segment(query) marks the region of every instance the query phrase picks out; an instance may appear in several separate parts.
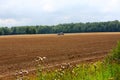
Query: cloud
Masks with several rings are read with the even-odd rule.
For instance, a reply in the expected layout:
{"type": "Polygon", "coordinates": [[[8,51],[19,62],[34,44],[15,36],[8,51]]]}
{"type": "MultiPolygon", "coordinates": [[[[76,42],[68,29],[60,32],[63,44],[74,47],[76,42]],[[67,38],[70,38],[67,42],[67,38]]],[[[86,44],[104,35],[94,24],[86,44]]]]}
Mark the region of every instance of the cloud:
{"type": "Polygon", "coordinates": [[[16,20],[12,19],[0,19],[0,23],[3,24],[16,24],[18,22],[16,20]]]}
{"type": "Polygon", "coordinates": [[[114,12],[119,11],[119,7],[120,7],[119,5],[120,1],[118,0],[109,0],[108,2],[104,7],[103,12],[107,13],[110,12],[114,12]]]}
{"type": "Polygon", "coordinates": [[[119,11],[120,4],[119,6],[120,0],[0,0],[0,26],[7,26],[24,25],[51,25],[60,23],[77,22],[86,22],[97,21],[112,20],[116,19],[120,20],[120,9],[119,11]]]}
{"type": "Polygon", "coordinates": [[[0,19],[0,26],[5,27],[3,26],[8,26],[8,27],[13,25],[16,26],[21,26],[26,24],[27,22],[28,24],[32,21],[29,19],[22,19],[18,20],[12,19],[0,19]]]}
{"type": "Polygon", "coordinates": [[[113,13],[117,11],[120,12],[119,7],[120,7],[119,2],[120,4],[120,0],[89,0],[89,1],[88,5],[94,7],[96,8],[94,9],[97,9],[101,12],[105,13],[109,13],[109,12],[113,13]]]}
{"type": "Polygon", "coordinates": [[[48,12],[54,12],[55,10],[55,8],[53,4],[46,4],[42,7],[43,11],[48,12]]]}

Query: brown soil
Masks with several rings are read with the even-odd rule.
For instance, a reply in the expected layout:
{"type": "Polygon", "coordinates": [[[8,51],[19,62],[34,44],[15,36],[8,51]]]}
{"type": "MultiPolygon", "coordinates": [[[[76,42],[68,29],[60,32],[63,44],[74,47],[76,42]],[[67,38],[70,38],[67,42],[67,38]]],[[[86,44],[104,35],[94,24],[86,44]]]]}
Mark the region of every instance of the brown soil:
{"type": "Polygon", "coordinates": [[[66,62],[73,63],[78,63],[82,61],[91,61],[98,60],[102,58],[115,46],[117,41],[120,40],[120,33],[78,33],[76,34],[66,34],[63,36],[58,36],[57,34],[53,34],[47,35],[49,34],[43,35],[29,35],[5,36],[1,36],[0,39],[0,77],[11,75],[15,73],[15,71],[22,69],[32,70],[34,69],[36,64],[35,62],[35,58],[38,56],[44,57],[43,56],[47,57],[45,64],[49,65],[50,66],[55,66],[66,62]]]}

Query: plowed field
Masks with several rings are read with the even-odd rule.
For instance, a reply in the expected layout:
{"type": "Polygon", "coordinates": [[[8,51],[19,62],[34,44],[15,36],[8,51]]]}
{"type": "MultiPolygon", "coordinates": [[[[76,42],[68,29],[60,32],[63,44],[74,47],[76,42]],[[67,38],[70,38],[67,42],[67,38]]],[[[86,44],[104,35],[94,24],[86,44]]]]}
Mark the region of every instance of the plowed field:
{"type": "Polygon", "coordinates": [[[102,58],[115,46],[117,41],[120,40],[120,33],[77,33],[75,34],[66,34],[63,36],[59,36],[56,34],[35,35],[29,35],[11,36],[0,36],[0,77],[1,77],[6,74],[11,74],[15,72],[17,70],[24,69],[31,70],[35,68],[35,63],[34,61],[37,56],[41,56],[41,57],[45,56],[47,58],[45,63],[50,65],[51,66],[59,65],[60,64],[65,62],[76,63],[83,61],[97,60],[102,58]]]}

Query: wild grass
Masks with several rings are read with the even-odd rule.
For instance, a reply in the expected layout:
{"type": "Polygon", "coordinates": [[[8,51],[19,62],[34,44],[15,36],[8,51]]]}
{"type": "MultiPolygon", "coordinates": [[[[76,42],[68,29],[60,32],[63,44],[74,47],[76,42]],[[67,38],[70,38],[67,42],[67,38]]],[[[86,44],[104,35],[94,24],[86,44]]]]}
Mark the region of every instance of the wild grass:
{"type": "Polygon", "coordinates": [[[42,73],[41,71],[38,71],[38,75],[36,79],[34,80],[120,80],[120,65],[116,63],[108,64],[107,64],[103,62],[98,61],[98,62],[87,64],[82,64],[75,66],[77,67],[65,69],[61,69],[49,72],[42,73]]]}
{"type": "Polygon", "coordinates": [[[118,42],[118,44],[110,53],[103,61],[96,61],[98,62],[90,63],[80,64],[73,67],[71,67],[71,65],[67,63],[63,65],[61,65],[61,68],[53,71],[49,71],[43,72],[44,66],[42,66],[43,62],[41,58],[39,59],[42,64],[40,65],[39,66],[37,72],[37,76],[34,78],[29,78],[29,80],[120,80],[120,60],[119,62],[120,58],[120,42],[118,42]]]}

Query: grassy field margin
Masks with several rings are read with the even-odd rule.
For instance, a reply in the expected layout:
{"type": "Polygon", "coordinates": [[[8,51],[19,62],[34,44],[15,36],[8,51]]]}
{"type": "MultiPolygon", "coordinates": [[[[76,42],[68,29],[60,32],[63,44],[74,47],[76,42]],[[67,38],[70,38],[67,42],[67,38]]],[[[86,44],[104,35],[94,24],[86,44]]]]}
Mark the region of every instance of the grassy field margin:
{"type": "Polygon", "coordinates": [[[67,63],[63,65],[61,65],[61,68],[53,71],[48,70],[44,71],[43,72],[44,66],[44,61],[45,57],[41,57],[37,60],[39,60],[39,63],[37,67],[38,71],[37,69],[37,76],[35,77],[22,76],[17,76],[17,79],[28,80],[120,80],[120,42],[118,42],[117,46],[113,49],[112,49],[110,53],[103,61],[99,61],[92,63],[93,62],[89,63],[81,64],[74,66],[70,65],[72,64],[67,63]]]}

